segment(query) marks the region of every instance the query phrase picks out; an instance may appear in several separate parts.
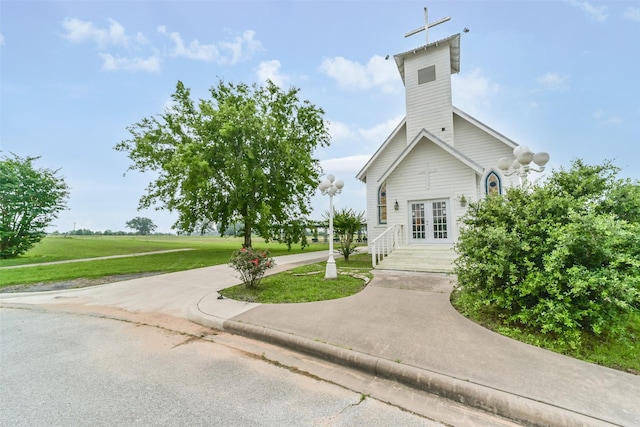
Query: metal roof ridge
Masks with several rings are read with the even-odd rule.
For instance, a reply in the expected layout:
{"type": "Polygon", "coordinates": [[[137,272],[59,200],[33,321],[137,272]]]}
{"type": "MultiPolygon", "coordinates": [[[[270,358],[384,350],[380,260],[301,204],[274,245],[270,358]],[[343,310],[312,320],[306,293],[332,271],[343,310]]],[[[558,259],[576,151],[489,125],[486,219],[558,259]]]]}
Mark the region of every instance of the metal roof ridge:
{"type": "Polygon", "coordinates": [[[436,41],[425,45],[414,48],[404,52],[399,53],[394,55],[394,58],[404,56],[410,53],[414,53],[420,50],[422,50],[426,49],[430,47],[439,45],[441,43],[447,42],[459,37],[462,35],[459,33],[453,35],[436,41]]]}

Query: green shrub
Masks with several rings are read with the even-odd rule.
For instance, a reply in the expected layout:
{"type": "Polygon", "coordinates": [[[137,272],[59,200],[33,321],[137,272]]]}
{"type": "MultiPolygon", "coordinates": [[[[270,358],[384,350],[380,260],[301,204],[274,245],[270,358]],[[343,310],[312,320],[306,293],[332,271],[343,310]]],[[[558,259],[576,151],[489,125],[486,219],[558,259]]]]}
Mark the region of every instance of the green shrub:
{"type": "Polygon", "coordinates": [[[234,252],[230,260],[230,266],[240,273],[241,279],[247,288],[257,288],[267,269],[273,268],[275,265],[274,259],[269,256],[269,251],[256,250],[250,247],[248,248],[243,248],[234,252]]]}
{"type": "Polygon", "coordinates": [[[582,333],[616,335],[622,328],[628,315],[634,310],[640,310],[640,223],[637,208],[640,204],[639,184],[615,179],[618,169],[608,163],[598,166],[589,166],[577,160],[570,170],[555,171],[545,183],[521,188],[511,188],[504,197],[493,197],[471,204],[463,220],[464,225],[456,248],[459,254],[455,269],[458,279],[457,295],[467,311],[490,314],[506,325],[540,332],[561,343],[574,348],[580,345],[582,333]]]}
{"type": "MultiPolygon", "coordinates": [[[[333,224],[336,235],[339,239],[340,244],[337,250],[343,256],[345,261],[348,262],[351,254],[355,253],[356,249],[356,245],[354,243],[354,237],[362,227],[362,225],[365,220],[365,216],[364,212],[357,212],[352,209],[344,208],[343,209],[334,211],[333,220],[333,224]]],[[[330,213],[326,212],[323,217],[328,221],[330,213]]]]}

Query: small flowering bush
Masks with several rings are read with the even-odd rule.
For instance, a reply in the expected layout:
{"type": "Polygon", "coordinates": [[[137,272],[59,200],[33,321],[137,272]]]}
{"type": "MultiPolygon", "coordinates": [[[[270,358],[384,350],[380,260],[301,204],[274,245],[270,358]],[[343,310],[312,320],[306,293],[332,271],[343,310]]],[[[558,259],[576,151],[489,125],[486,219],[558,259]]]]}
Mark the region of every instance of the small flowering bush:
{"type": "Polygon", "coordinates": [[[242,280],[246,287],[251,288],[257,288],[267,269],[271,268],[276,265],[274,261],[267,251],[256,250],[250,247],[248,248],[243,248],[234,252],[231,257],[229,265],[234,269],[239,272],[242,280]]]}

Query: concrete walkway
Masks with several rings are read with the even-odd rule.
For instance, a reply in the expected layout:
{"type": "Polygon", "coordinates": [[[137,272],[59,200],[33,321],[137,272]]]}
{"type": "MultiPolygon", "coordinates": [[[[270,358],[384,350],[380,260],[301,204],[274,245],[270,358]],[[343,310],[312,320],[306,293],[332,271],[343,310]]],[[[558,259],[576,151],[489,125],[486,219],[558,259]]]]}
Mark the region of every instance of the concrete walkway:
{"type": "MultiPolygon", "coordinates": [[[[0,295],[0,304],[7,306],[18,304],[62,304],[69,303],[113,307],[131,312],[161,313],[290,348],[441,395],[450,399],[531,425],[583,426],[600,425],[640,426],[640,377],[576,360],[512,340],[491,332],[464,318],[448,303],[452,286],[451,277],[441,274],[376,271],[372,282],[361,293],[344,299],[302,304],[251,304],[218,298],[217,291],[240,282],[228,265],[223,265],[74,290],[0,295]]],[[[275,258],[278,265],[271,273],[326,257],[324,253],[306,253],[275,258]]]]}

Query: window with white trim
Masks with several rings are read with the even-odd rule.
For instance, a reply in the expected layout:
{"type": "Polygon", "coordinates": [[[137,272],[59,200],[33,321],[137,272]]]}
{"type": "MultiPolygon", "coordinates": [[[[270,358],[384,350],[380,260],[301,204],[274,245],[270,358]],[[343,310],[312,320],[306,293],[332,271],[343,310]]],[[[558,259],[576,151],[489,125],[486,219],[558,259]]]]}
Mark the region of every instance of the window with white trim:
{"type": "Polygon", "coordinates": [[[386,187],[386,183],[384,183],[379,187],[378,194],[378,220],[379,224],[387,224],[387,202],[386,187]]]}

